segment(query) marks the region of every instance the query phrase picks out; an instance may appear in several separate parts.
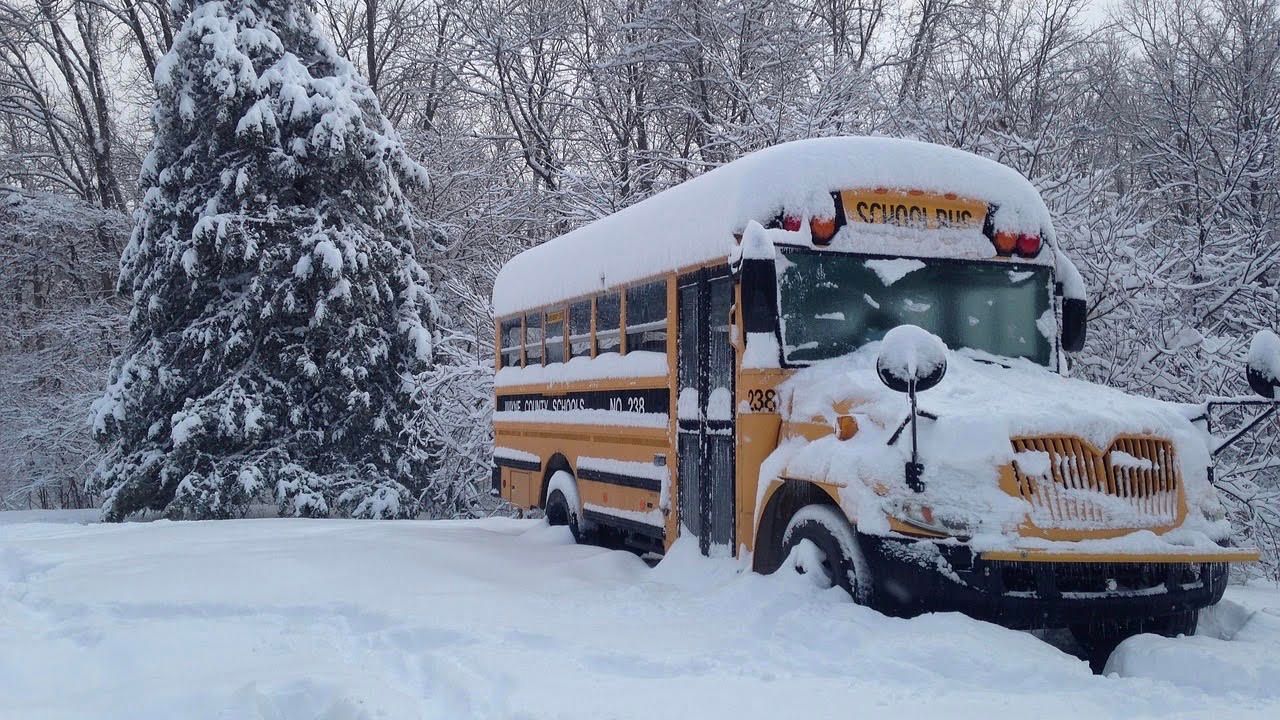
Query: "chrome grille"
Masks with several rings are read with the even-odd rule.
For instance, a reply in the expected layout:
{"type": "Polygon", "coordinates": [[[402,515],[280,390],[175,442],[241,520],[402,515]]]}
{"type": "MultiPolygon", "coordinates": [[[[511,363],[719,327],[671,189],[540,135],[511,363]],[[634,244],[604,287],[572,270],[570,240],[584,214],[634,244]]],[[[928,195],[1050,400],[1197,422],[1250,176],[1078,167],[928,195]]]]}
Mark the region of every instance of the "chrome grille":
{"type": "Polygon", "coordinates": [[[1172,444],[1165,440],[1137,437],[1119,437],[1104,453],[1074,437],[1034,437],[1013,439],[1015,453],[1034,452],[1048,454],[1048,473],[1037,467],[1021,467],[1016,457],[1013,466],[1017,494],[1032,505],[1031,522],[1038,527],[1070,529],[1145,528],[1164,526],[1176,522],[1179,512],[1179,476],[1172,444]]]}

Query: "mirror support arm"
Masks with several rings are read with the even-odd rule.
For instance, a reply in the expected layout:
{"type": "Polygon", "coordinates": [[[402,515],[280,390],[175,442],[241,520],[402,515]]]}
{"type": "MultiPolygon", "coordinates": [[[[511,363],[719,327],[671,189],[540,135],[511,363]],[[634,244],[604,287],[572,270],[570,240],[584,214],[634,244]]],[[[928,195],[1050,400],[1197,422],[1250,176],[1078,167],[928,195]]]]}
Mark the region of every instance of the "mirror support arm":
{"type": "Polygon", "coordinates": [[[918,421],[917,416],[918,412],[916,386],[916,380],[911,380],[908,385],[908,394],[911,408],[909,418],[911,429],[911,460],[905,464],[904,473],[907,485],[916,493],[924,492],[924,485],[922,478],[923,466],[918,459],[918,438],[917,429],[918,421]]]}

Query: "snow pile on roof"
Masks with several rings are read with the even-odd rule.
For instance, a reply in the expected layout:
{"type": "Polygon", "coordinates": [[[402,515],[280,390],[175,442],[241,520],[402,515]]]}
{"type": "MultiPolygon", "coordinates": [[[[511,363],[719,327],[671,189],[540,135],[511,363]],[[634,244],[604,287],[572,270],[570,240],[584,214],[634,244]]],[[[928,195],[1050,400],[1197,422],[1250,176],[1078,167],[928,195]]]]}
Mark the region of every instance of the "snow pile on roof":
{"type": "MultiPolygon", "coordinates": [[[[626,283],[683,267],[729,257],[735,246],[733,234],[742,232],[749,221],[768,222],[781,211],[804,216],[830,213],[832,190],[881,188],[955,194],[1000,206],[993,219],[997,230],[1041,232],[1052,247],[1055,238],[1049,213],[1035,187],[1014,169],[964,151],[923,142],[890,138],[838,137],[790,142],[755,152],[514,257],[498,275],[493,296],[495,314],[502,315],[595,292],[603,287],[626,283]]],[[[971,243],[980,233],[968,231],[963,239],[971,243]]]]}
{"type": "Polygon", "coordinates": [[[741,258],[751,260],[773,260],[776,256],[774,242],[770,239],[768,230],[755,220],[749,220],[744,230],[742,241],[739,246],[741,258]]]}
{"type": "MultiPolygon", "coordinates": [[[[908,433],[889,446],[889,439],[909,414],[908,396],[887,389],[876,374],[876,361],[883,343],[876,341],[848,355],[801,369],[778,387],[784,419],[801,422],[813,420],[834,425],[837,406],[854,415],[861,429],[851,440],[841,441],[832,435],[813,441],[796,439],[785,442],[769,457],[764,478],[783,476],[823,479],[844,486],[842,499],[865,533],[887,530],[880,515],[907,501],[932,505],[936,516],[975,529],[975,535],[991,534],[987,549],[1022,541],[1014,533],[1032,507],[999,487],[999,468],[1017,459],[1035,473],[1035,459],[1015,455],[1011,437],[1071,434],[1105,451],[1119,435],[1150,435],[1174,442],[1189,506],[1184,536],[1160,539],[1183,546],[1202,545],[1229,535],[1227,521],[1208,522],[1200,509],[1215,498],[1207,479],[1208,453],[1204,438],[1178,406],[1055,374],[1032,363],[993,358],[971,351],[947,351],[947,374],[935,388],[919,393],[919,408],[938,417],[919,420],[919,448],[927,491],[915,495],[903,482],[903,466],[911,453],[908,433]],[[870,490],[876,482],[888,487],[883,497],[870,490]]],[[[1148,516],[1123,516],[1123,509],[1107,505],[1111,514],[1096,527],[1148,527],[1148,516]]],[[[1095,498],[1103,504],[1110,496],[1095,498]]]]}

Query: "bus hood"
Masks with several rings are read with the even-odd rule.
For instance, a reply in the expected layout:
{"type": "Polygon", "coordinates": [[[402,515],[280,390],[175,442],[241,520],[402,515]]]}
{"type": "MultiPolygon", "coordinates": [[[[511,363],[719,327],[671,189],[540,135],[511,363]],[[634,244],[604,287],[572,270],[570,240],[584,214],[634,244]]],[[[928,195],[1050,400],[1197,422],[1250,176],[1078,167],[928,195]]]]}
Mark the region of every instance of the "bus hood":
{"type": "MultiPolygon", "coordinates": [[[[783,440],[761,477],[786,477],[822,480],[844,488],[846,506],[856,510],[860,529],[905,503],[927,504],[933,512],[974,534],[1015,533],[1031,514],[1031,503],[1001,487],[1000,477],[1017,459],[1019,467],[1036,473],[1034,466],[1049,460],[1014,444],[1015,438],[1075,438],[1089,452],[1107,453],[1120,437],[1141,437],[1167,440],[1173,447],[1188,510],[1182,526],[1196,528],[1217,539],[1229,532],[1229,525],[1219,518],[1221,507],[1206,475],[1210,460],[1205,435],[1190,420],[1200,408],[1139,397],[1085,381],[1063,377],[1028,361],[987,358],[969,351],[949,351],[946,377],[935,387],[918,395],[919,409],[937,419],[919,418],[919,448],[925,491],[917,494],[905,486],[903,465],[910,459],[911,443],[909,429],[889,443],[910,412],[908,398],[883,386],[874,369],[880,343],[872,343],[853,353],[799,370],[778,387],[784,422],[826,421],[834,427],[837,414],[853,415],[860,430],[844,442],[832,435],[810,441],[799,438],[783,440]],[[1204,520],[1206,509],[1215,522],[1204,520]]],[[[1112,512],[1094,515],[1082,530],[1137,529],[1152,525],[1112,504],[1112,512]]]]}

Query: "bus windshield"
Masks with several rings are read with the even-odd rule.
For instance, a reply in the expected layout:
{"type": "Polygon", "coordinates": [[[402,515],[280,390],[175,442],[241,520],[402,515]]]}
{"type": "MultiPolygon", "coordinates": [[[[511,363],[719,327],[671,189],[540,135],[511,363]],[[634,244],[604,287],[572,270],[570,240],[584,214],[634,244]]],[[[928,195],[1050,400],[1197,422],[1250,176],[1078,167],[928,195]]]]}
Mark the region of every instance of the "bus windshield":
{"type": "Polygon", "coordinates": [[[779,293],[784,356],[788,363],[804,364],[845,354],[869,342],[880,340],[887,331],[900,324],[914,324],[936,334],[952,349],[967,348],[1009,358],[1025,358],[1045,366],[1049,363],[1052,350],[1050,340],[1055,329],[1050,303],[1052,278],[1048,267],[1027,264],[959,261],[947,259],[877,257],[823,252],[799,248],[779,248],[779,293]]]}

